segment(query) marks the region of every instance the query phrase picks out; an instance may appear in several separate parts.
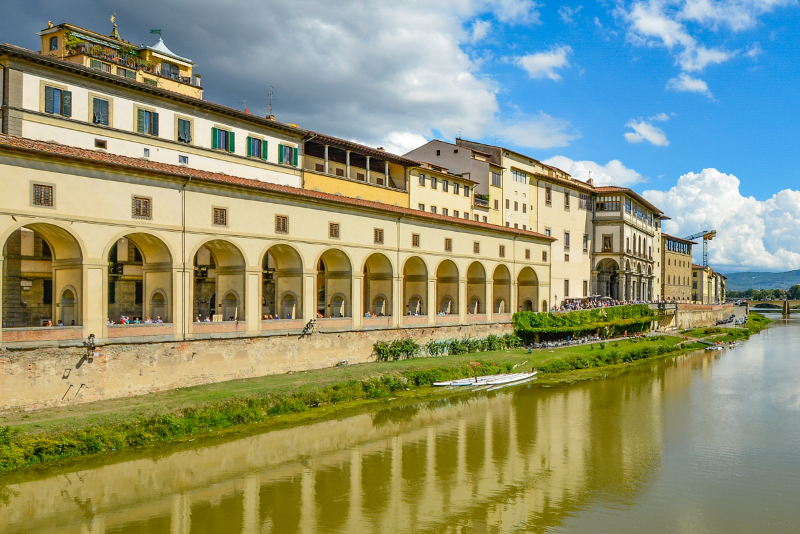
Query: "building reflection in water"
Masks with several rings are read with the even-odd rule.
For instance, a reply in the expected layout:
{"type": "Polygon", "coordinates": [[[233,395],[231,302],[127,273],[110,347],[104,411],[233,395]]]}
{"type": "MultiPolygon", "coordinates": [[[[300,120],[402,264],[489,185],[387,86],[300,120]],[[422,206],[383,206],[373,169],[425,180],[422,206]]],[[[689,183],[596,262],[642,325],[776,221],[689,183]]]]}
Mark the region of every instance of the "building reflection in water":
{"type": "Polygon", "coordinates": [[[696,368],[710,373],[714,357],[696,356],[633,368],[612,379],[545,388],[535,386],[484,394],[480,393],[430,402],[420,401],[350,417],[279,430],[230,442],[94,468],[89,460],[83,470],[4,487],[5,505],[0,504],[0,524],[4,533],[183,534],[362,532],[493,532],[542,531],[559,525],[566,515],[590,503],[596,496],[628,503],[659,469],[662,443],[661,398],[688,385],[696,368]]]}

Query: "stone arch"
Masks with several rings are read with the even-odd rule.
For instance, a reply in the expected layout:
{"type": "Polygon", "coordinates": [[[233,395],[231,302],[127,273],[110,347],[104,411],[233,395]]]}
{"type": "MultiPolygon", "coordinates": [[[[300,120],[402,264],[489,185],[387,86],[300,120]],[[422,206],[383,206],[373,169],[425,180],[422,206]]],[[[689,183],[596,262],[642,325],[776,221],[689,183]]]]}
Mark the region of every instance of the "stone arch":
{"type": "Polygon", "coordinates": [[[610,258],[606,258],[597,263],[596,267],[597,275],[596,291],[598,295],[618,300],[621,300],[620,291],[620,283],[619,266],[616,261],[610,258]]]}
{"type": "Polygon", "coordinates": [[[193,314],[202,316],[210,315],[213,320],[215,314],[219,320],[227,321],[231,315],[244,321],[246,304],[240,296],[245,294],[245,256],[239,247],[230,241],[223,239],[210,239],[196,247],[193,257],[193,314]],[[236,296],[236,304],[233,310],[233,300],[227,298],[232,291],[236,296]]]}
{"type": "Polygon", "coordinates": [[[317,312],[324,317],[352,317],[352,265],[350,257],[340,249],[331,248],[326,250],[318,257],[316,265],[317,269],[317,312]],[[338,298],[335,302],[334,297],[338,298]]]}
{"type": "Polygon", "coordinates": [[[240,313],[241,300],[239,294],[234,289],[228,289],[225,293],[220,303],[221,305],[220,310],[224,321],[239,321],[244,320],[240,313]]]}
{"type": "Polygon", "coordinates": [[[459,273],[458,268],[452,260],[446,259],[439,263],[436,273],[437,305],[437,309],[438,313],[451,314],[458,314],[460,304],[458,300],[459,288],[459,273]]]}
{"type": "MultiPolygon", "coordinates": [[[[539,281],[535,271],[530,267],[525,267],[519,271],[517,278],[517,296],[518,308],[523,311],[537,311],[536,306],[539,295],[539,281]],[[529,303],[530,310],[525,310],[525,302],[529,303]]],[[[547,312],[547,308],[546,303],[542,306],[541,311],[547,312]]]]}
{"type": "Polygon", "coordinates": [[[168,319],[169,300],[168,295],[165,291],[159,288],[155,290],[149,295],[148,302],[149,302],[148,315],[155,321],[159,316],[165,322],[169,322],[168,319]]]}
{"type": "Polygon", "coordinates": [[[62,289],[58,302],[59,309],[58,312],[58,321],[62,321],[64,326],[73,326],[77,325],[77,318],[78,300],[77,292],[73,286],[69,285],[62,289]]]}
{"type": "Polygon", "coordinates": [[[403,296],[406,315],[426,315],[428,304],[428,267],[424,260],[418,256],[411,256],[405,262],[403,266],[403,296]]]}
{"type": "Polygon", "coordinates": [[[510,309],[511,302],[511,275],[507,265],[501,264],[495,268],[493,275],[493,312],[502,314],[514,312],[510,309]]]}
{"type": "Polygon", "coordinates": [[[262,255],[261,313],[263,317],[269,315],[278,315],[283,319],[295,319],[303,317],[302,295],[303,291],[303,259],[299,252],[291,245],[281,243],[270,246],[262,255]],[[291,297],[288,301],[287,295],[291,297]]]}
{"type": "Polygon", "coordinates": [[[392,297],[393,293],[393,266],[388,257],[381,253],[376,252],[367,257],[362,268],[363,278],[363,310],[373,315],[392,315],[393,303],[392,297]],[[380,294],[384,300],[380,303],[381,309],[376,309],[376,298],[380,294]]]}
{"type": "Polygon", "coordinates": [[[20,327],[39,327],[65,319],[62,304],[69,305],[66,325],[70,327],[74,319],[76,327],[83,324],[82,296],[84,247],[78,236],[70,229],[56,223],[33,222],[26,224],[19,224],[5,234],[3,245],[3,279],[2,326],[7,328],[20,327]],[[60,302],[67,288],[74,295],[70,301],[60,302]]]}
{"type": "Polygon", "coordinates": [[[486,270],[482,263],[478,261],[473,261],[469,266],[467,270],[467,300],[469,304],[467,310],[467,314],[485,314],[486,278],[486,270]]]}

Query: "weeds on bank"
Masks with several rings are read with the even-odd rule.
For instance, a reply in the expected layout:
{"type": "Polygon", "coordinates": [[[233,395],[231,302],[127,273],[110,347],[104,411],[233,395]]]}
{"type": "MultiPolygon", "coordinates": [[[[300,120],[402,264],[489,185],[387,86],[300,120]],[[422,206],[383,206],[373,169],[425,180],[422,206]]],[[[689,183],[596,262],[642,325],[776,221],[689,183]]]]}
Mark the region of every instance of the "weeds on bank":
{"type": "Polygon", "coordinates": [[[377,361],[395,361],[426,356],[432,357],[450,355],[458,355],[517,348],[521,343],[521,339],[513,334],[499,335],[490,335],[485,338],[467,338],[436,341],[431,341],[423,346],[410,338],[402,338],[391,342],[379,341],[373,345],[373,355],[377,361]]]}

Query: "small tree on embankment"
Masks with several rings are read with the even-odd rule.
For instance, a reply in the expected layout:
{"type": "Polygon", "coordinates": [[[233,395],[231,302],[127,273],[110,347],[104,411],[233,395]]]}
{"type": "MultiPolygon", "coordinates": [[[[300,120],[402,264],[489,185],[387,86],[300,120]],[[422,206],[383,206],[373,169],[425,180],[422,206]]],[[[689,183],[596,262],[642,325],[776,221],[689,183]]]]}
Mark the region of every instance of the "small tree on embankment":
{"type": "Polygon", "coordinates": [[[518,312],[513,315],[513,324],[516,334],[527,343],[535,341],[561,339],[596,334],[608,337],[619,335],[627,331],[629,334],[647,331],[653,321],[657,320],[658,315],[645,304],[622,306],[556,313],[518,312]]]}

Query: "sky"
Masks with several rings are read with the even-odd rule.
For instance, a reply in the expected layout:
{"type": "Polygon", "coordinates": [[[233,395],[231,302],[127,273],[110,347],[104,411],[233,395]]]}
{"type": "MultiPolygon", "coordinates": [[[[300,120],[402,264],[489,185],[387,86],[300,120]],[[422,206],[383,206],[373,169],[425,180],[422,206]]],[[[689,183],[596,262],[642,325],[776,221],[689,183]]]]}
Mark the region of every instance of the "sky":
{"type": "Polygon", "coordinates": [[[797,0],[696,0],[650,1],[418,0],[300,0],[174,1],[5,0],[0,26],[0,41],[39,50],[38,32],[52,22],[66,22],[108,34],[114,12],[123,39],[153,45],[158,38],[149,31],[158,28],[171,51],[198,62],[206,99],[265,116],[273,87],[273,112],[279,120],[402,154],[434,138],[450,141],[459,136],[508,147],[559,167],[585,181],[591,169],[595,182],[632,187],[670,215],[663,230],[682,237],[710,228],[719,231],[710,248],[710,265],[721,272],[749,270],[780,271],[800,268],[800,202],[797,89],[800,84],[800,11],[797,0]]]}

